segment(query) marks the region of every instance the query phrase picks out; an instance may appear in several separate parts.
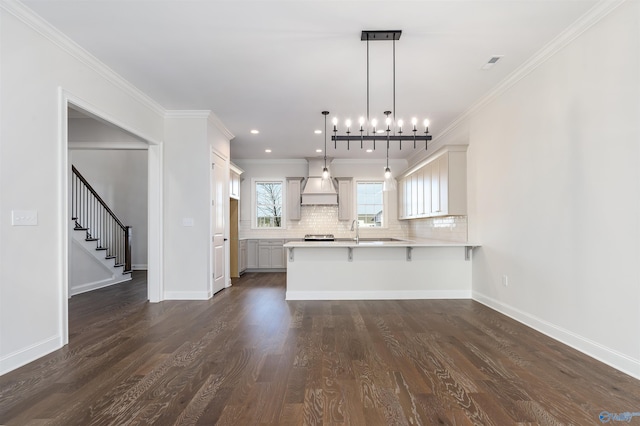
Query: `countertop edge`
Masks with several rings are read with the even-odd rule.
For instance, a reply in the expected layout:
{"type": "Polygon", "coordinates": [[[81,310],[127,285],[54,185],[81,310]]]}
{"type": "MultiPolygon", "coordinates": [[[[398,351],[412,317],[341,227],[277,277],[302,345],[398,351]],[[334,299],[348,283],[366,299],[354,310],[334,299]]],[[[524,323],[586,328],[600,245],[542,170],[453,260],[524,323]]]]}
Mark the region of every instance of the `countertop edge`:
{"type": "Polygon", "coordinates": [[[284,248],[378,248],[401,247],[480,247],[480,244],[473,242],[456,242],[433,240],[407,240],[405,241],[387,241],[375,242],[367,241],[358,243],[345,241],[321,242],[291,242],[284,244],[284,248]]]}

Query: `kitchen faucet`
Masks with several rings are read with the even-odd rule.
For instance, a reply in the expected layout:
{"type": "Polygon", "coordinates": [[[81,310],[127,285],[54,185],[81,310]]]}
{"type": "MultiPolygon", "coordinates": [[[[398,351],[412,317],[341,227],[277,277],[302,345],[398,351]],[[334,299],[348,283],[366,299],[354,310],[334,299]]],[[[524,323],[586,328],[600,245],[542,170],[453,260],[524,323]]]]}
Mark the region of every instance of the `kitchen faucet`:
{"type": "Polygon", "coordinates": [[[359,244],[359,223],[358,219],[354,219],[352,222],[351,229],[353,232],[355,227],[356,236],[355,237],[356,244],[359,244]]]}

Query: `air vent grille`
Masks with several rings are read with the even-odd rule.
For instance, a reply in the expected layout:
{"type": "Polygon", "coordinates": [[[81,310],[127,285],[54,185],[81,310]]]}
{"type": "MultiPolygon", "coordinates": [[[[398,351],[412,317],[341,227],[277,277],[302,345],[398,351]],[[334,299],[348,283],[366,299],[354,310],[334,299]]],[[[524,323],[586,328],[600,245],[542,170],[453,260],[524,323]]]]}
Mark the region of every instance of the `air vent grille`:
{"type": "Polygon", "coordinates": [[[480,69],[487,70],[493,67],[503,56],[504,55],[493,55],[480,69]]]}

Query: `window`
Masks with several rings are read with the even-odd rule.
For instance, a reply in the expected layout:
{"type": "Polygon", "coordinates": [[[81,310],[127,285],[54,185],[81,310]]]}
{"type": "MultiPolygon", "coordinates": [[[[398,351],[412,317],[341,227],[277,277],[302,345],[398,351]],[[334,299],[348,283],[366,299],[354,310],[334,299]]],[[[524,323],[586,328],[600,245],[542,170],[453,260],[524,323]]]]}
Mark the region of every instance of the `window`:
{"type": "Polygon", "coordinates": [[[356,201],[357,215],[360,227],[381,227],[383,222],[383,182],[357,182],[356,201]]]}
{"type": "Polygon", "coordinates": [[[255,182],[254,189],[255,211],[254,209],[255,217],[254,225],[258,228],[283,228],[283,181],[267,181],[261,180],[255,182]]]}

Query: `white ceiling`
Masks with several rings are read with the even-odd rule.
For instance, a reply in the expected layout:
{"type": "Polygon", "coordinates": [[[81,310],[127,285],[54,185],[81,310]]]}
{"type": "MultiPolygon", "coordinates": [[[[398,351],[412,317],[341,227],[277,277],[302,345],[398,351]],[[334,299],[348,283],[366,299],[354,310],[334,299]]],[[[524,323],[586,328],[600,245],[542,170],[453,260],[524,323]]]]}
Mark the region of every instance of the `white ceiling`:
{"type": "MultiPolygon", "coordinates": [[[[589,0],[351,1],[303,0],[296,1],[194,0],[22,0],[30,8],[167,109],[212,110],[235,136],[231,143],[232,158],[298,158],[321,155],[314,151],[323,147],[324,135],[314,135],[314,129],[323,129],[322,109],[342,118],[355,120],[366,111],[366,43],[359,40],[361,30],[403,30],[402,37],[396,44],[396,105],[398,118],[429,117],[434,137],[469,107],[598,2],[589,0]],[[493,54],[505,57],[489,71],[479,69],[493,54]],[[258,135],[249,134],[253,128],[260,130],[258,135]]],[[[370,43],[371,85],[371,117],[383,118],[382,111],[392,109],[392,44],[387,42],[370,43]]],[[[356,143],[348,152],[344,146],[335,151],[330,141],[326,155],[337,158],[383,158],[384,148],[367,155],[356,143]]],[[[392,147],[391,158],[404,158],[412,153],[407,144],[401,152],[392,147]]]]}

